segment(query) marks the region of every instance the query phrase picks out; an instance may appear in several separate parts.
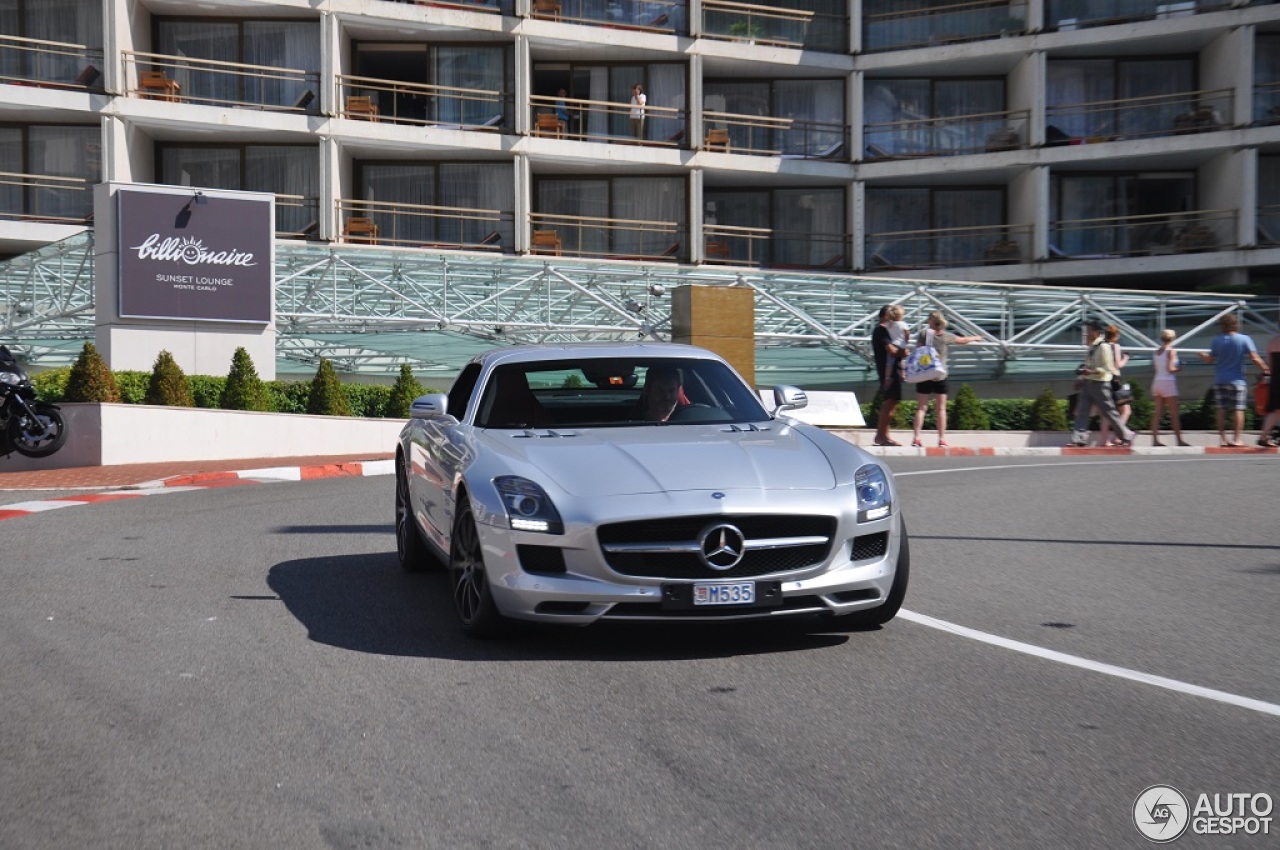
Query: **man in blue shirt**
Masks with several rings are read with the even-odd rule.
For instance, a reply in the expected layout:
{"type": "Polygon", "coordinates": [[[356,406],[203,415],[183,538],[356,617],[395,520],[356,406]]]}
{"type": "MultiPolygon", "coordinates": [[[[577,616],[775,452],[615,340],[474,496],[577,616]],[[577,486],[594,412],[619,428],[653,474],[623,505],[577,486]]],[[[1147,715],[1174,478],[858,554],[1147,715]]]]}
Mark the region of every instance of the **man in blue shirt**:
{"type": "Polygon", "coordinates": [[[1214,391],[1216,406],[1216,420],[1222,447],[1243,447],[1241,440],[1247,398],[1247,382],[1244,375],[1244,362],[1247,355],[1267,375],[1270,369],[1258,354],[1254,344],[1250,338],[1238,332],[1239,320],[1236,314],[1228,313],[1219,320],[1222,334],[1213,340],[1209,353],[1201,353],[1202,359],[1207,363],[1215,364],[1214,391]],[[1234,439],[1228,442],[1225,430],[1225,411],[1234,410],[1234,439]]]}

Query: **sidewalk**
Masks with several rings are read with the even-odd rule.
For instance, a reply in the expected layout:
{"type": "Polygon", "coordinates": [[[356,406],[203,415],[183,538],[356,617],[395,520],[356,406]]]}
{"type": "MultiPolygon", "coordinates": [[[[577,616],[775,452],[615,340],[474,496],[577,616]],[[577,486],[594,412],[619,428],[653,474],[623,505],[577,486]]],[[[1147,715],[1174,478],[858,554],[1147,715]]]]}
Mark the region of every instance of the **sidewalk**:
{"type": "Polygon", "coordinates": [[[283,480],[303,480],[347,476],[356,477],[373,474],[391,474],[394,453],[287,457],[260,459],[199,460],[175,462],[102,466],[12,472],[5,472],[0,460],[0,491],[138,489],[215,484],[219,481],[242,479],[283,480]]]}

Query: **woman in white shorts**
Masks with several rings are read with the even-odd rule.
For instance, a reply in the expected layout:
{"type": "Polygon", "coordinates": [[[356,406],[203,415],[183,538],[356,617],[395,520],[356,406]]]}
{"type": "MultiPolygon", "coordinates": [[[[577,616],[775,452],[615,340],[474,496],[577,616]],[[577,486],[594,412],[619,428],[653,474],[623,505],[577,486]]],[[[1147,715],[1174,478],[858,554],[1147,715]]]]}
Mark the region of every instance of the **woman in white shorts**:
{"type": "Polygon", "coordinates": [[[1151,422],[1153,445],[1159,446],[1163,445],[1159,438],[1159,430],[1163,414],[1166,408],[1169,412],[1172,430],[1176,436],[1178,446],[1190,445],[1182,439],[1180,423],[1178,385],[1175,373],[1181,368],[1177,352],[1171,347],[1176,334],[1170,329],[1164,329],[1161,334],[1161,347],[1154,353],[1153,360],[1155,376],[1151,385],[1151,394],[1154,400],[1154,409],[1151,422]]]}

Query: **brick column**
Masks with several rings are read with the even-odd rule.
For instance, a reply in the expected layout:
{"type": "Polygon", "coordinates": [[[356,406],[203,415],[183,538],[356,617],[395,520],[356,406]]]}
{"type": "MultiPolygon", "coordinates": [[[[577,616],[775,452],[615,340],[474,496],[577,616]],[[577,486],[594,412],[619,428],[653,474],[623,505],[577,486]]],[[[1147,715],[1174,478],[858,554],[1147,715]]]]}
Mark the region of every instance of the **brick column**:
{"type": "Polygon", "coordinates": [[[754,290],[746,287],[695,285],[684,285],[674,289],[672,296],[672,342],[694,345],[709,349],[725,358],[752,386],[756,386],[755,369],[754,312],[754,290]]]}

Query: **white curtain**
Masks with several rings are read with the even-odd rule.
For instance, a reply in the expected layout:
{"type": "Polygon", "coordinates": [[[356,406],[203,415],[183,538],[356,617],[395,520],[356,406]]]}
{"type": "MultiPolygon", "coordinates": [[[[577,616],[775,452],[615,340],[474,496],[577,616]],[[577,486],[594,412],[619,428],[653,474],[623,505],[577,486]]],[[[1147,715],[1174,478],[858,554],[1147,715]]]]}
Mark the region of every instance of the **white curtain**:
{"type": "MultiPolygon", "coordinates": [[[[241,59],[244,63],[318,74],[321,63],[320,29],[317,22],[245,21],[244,26],[245,56],[241,59]]],[[[263,79],[248,77],[244,79],[244,100],[265,105],[290,106],[298,102],[308,90],[318,98],[318,76],[303,78],[291,74],[289,79],[263,79]]]]}

